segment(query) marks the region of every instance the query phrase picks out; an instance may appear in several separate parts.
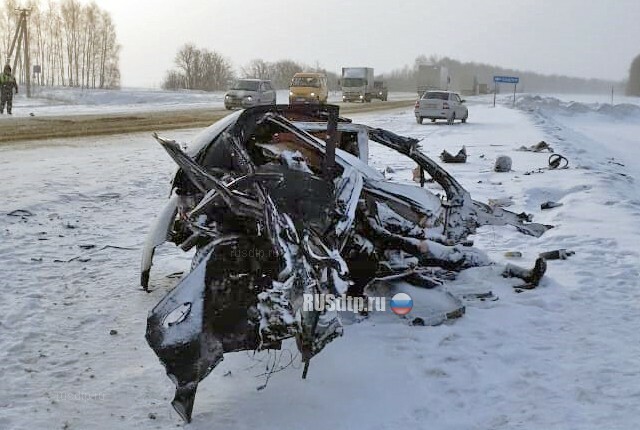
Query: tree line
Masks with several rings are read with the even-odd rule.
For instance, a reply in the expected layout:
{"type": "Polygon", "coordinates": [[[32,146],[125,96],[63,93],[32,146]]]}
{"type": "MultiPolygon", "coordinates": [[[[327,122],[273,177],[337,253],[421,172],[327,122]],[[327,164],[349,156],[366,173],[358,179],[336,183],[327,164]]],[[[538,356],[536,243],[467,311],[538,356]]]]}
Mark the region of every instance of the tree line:
{"type": "Polygon", "coordinates": [[[630,96],[635,96],[640,97],[640,55],[637,55],[632,62],[630,67],[629,76],[626,89],[626,94],[630,96]]]}
{"type": "MultiPolygon", "coordinates": [[[[50,1],[30,0],[26,6],[29,10],[30,64],[40,66],[40,73],[32,73],[32,83],[40,85],[56,85],[89,88],[118,88],[120,84],[119,58],[120,46],[117,40],[115,26],[109,13],[101,9],[94,2],[84,5],[77,0],[50,1]]],[[[4,0],[4,4],[0,6],[0,48],[4,61],[9,61],[8,54],[16,28],[18,17],[16,9],[19,5],[16,0],[4,0]]],[[[20,80],[24,80],[26,70],[20,57],[15,74],[20,80]]]]}
{"type": "MultiPolygon", "coordinates": [[[[236,72],[230,60],[215,52],[199,48],[192,44],[186,44],[179,50],[175,60],[176,68],[167,72],[161,86],[165,89],[189,89],[211,91],[226,90],[235,78],[247,78],[270,79],[275,88],[287,89],[291,78],[296,72],[307,71],[316,71],[326,73],[330,90],[340,90],[339,82],[340,76],[336,73],[328,71],[318,64],[311,66],[288,59],[271,62],[260,59],[255,59],[244,65],[236,72]]],[[[440,65],[448,68],[453,82],[462,77],[475,77],[478,83],[483,83],[493,88],[493,75],[519,75],[521,84],[517,87],[522,91],[537,92],[609,92],[612,86],[620,87],[621,83],[599,79],[589,79],[522,71],[477,62],[463,62],[447,57],[419,55],[411,65],[406,65],[383,75],[377,75],[376,79],[384,80],[391,91],[416,91],[417,74],[419,65],[424,64],[440,65]]],[[[640,59],[636,68],[640,69],[640,59]]]]}
{"type": "Polygon", "coordinates": [[[231,61],[217,52],[197,47],[193,44],[189,43],[180,48],[174,60],[175,68],[166,72],[162,85],[163,89],[172,90],[182,89],[212,91],[226,90],[236,78],[270,79],[274,87],[278,89],[288,88],[292,76],[296,73],[304,71],[312,71],[323,72],[328,76],[329,89],[338,89],[338,75],[324,69],[318,64],[310,66],[287,59],[271,62],[256,58],[240,68],[239,73],[235,72],[231,61]]]}
{"type": "Polygon", "coordinates": [[[397,91],[415,91],[418,66],[422,64],[431,64],[447,67],[453,81],[457,78],[464,76],[477,78],[478,83],[484,83],[493,89],[493,76],[499,75],[516,76],[520,77],[519,91],[536,92],[573,93],[609,92],[612,86],[619,87],[622,83],[608,80],[579,78],[560,75],[550,75],[507,68],[483,63],[471,62],[463,62],[447,57],[419,55],[415,60],[412,66],[407,65],[403,67],[392,71],[386,77],[389,87],[397,91]]]}

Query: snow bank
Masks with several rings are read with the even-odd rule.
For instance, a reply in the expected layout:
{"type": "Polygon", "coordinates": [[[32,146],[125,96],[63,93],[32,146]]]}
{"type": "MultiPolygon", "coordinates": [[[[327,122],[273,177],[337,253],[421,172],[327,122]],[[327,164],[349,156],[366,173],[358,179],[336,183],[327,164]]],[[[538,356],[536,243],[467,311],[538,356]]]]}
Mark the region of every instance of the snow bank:
{"type": "Polygon", "coordinates": [[[563,101],[555,97],[549,97],[527,94],[517,97],[515,105],[524,110],[534,111],[542,109],[547,110],[553,110],[555,113],[569,115],[577,114],[596,113],[610,116],[615,118],[622,119],[635,116],[640,118],[640,106],[632,103],[611,104],[605,103],[589,103],[574,101],[563,101]]]}

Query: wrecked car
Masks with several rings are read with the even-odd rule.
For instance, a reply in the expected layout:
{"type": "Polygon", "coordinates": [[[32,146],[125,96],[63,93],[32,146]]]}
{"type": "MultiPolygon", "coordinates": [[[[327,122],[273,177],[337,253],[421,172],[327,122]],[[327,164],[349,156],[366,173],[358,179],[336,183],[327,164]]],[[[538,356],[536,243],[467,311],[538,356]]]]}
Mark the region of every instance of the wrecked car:
{"type": "Polygon", "coordinates": [[[184,151],[178,142],[154,136],[179,167],[172,183],[171,197],[149,233],[143,253],[141,283],[148,289],[154,249],[167,240],[186,250],[195,249],[191,270],[149,313],[146,338],[177,388],[172,405],[185,421],[190,421],[198,383],[222,360],[225,353],[244,350],[278,349],[285,339],[294,338],[305,366],[304,376],[313,357],[343,331],[339,313],[332,311],[309,311],[302,308],[303,294],[365,295],[367,286],[382,280],[391,283],[401,280],[425,288],[437,286],[460,270],[491,263],[467,238],[483,225],[511,225],[526,235],[539,236],[550,227],[531,222],[531,217],[475,201],[453,177],[419,150],[418,140],[358,124],[339,116],[338,106],[257,106],[233,113],[202,132],[184,151]],[[374,141],[409,158],[419,166],[421,186],[393,183],[367,164],[369,143],[374,141]],[[424,188],[427,175],[443,188],[442,198],[424,188]]]}

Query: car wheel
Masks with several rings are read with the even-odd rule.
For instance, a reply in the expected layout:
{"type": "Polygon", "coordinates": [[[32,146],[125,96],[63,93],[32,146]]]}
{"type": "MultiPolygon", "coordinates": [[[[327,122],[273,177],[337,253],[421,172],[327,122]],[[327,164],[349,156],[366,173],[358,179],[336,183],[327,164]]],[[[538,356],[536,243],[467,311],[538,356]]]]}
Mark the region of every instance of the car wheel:
{"type": "Polygon", "coordinates": [[[468,118],[468,114],[463,118],[461,120],[462,123],[466,123],[468,118]]]}
{"type": "Polygon", "coordinates": [[[435,123],[436,121],[436,119],[434,118],[430,120],[432,121],[430,122],[435,123]]]}
{"type": "Polygon", "coordinates": [[[416,116],[416,120],[417,124],[422,124],[423,122],[423,117],[420,117],[416,116]]]}
{"type": "Polygon", "coordinates": [[[448,121],[448,124],[451,125],[453,125],[456,118],[455,114],[454,112],[448,121]]]}

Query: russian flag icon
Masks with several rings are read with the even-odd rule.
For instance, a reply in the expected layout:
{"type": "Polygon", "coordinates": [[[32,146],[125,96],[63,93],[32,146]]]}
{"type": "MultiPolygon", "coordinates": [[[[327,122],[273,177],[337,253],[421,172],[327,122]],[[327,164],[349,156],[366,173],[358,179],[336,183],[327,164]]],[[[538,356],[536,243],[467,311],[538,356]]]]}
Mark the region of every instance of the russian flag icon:
{"type": "Polygon", "coordinates": [[[398,315],[404,315],[408,314],[411,310],[413,306],[413,300],[408,294],[404,293],[396,293],[392,298],[390,307],[393,312],[398,315]]]}

